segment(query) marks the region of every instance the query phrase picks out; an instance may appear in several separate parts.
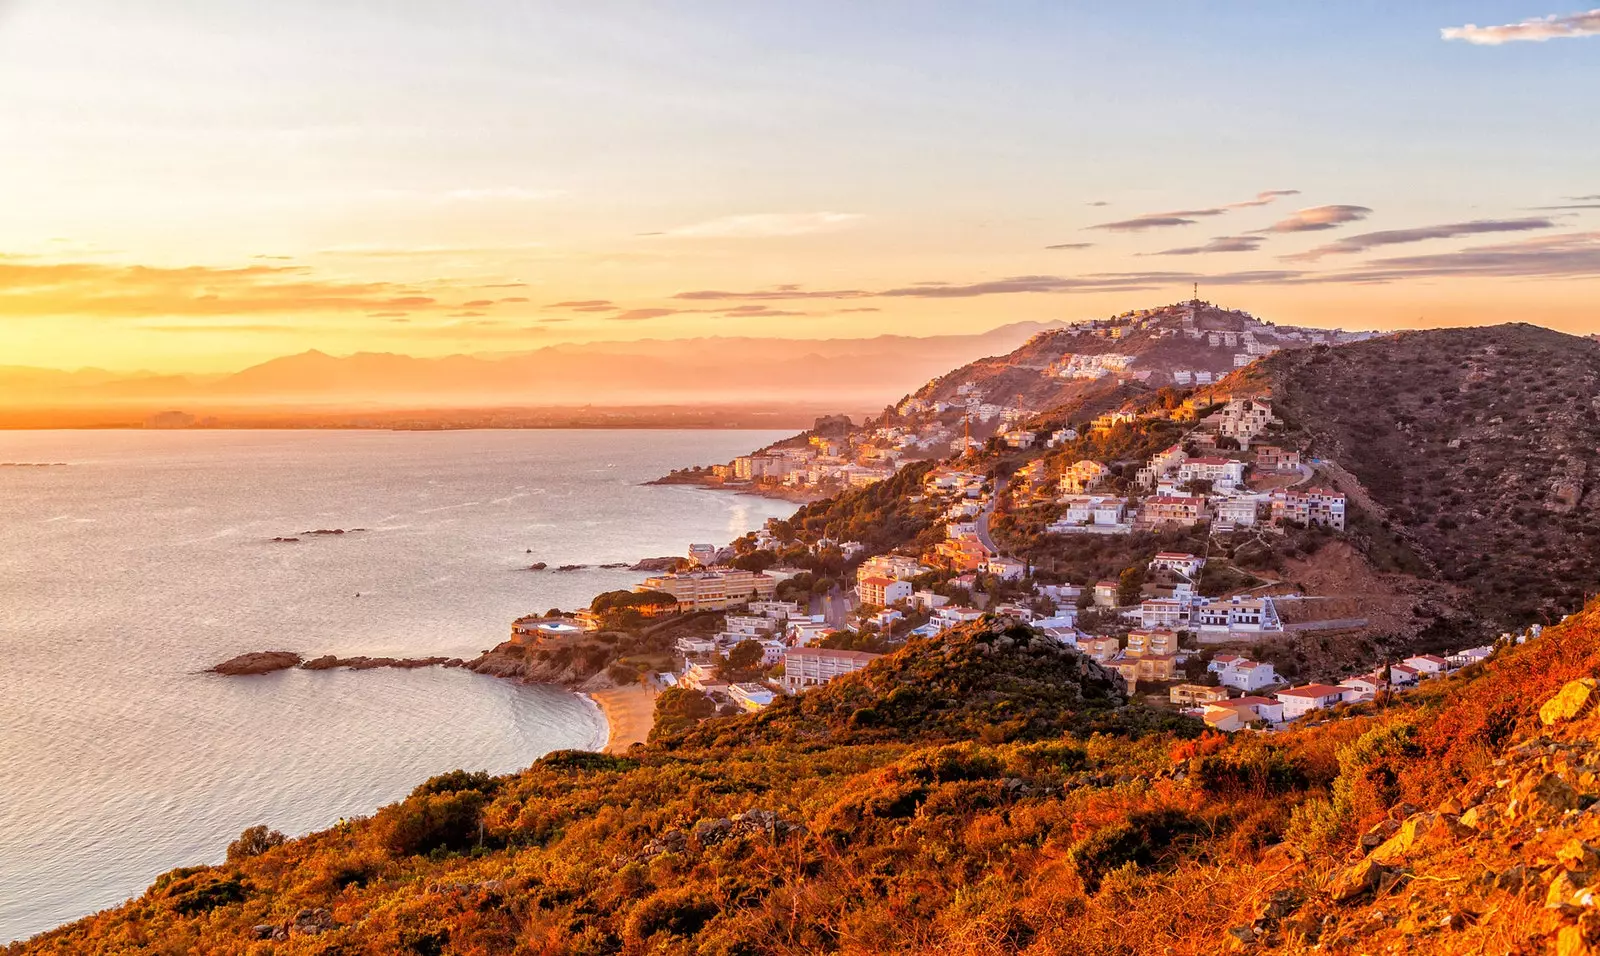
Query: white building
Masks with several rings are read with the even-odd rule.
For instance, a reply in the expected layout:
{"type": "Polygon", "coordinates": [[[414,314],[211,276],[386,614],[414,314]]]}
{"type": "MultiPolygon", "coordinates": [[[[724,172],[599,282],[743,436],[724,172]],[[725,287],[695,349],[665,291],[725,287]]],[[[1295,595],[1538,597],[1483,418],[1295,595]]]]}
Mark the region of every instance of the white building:
{"type": "Polygon", "coordinates": [[[1019,580],[1026,574],[1027,565],[1023,562],[1003,557],[994,557],[989,559],[985,567],[986,572],[1006,581],[1019,580]]]}
{"type": "Polygon", "coordinates": [[[1252,598],[1234,596],[1223,600],[1195,599],[1190,609],[1190,620],[1201,641],[1219,641],[1237,637],[1283,632],[1283,627],[1271,597],[1252,598]]]}
{"type": "Polygon", "coordinates": [[[1247,659],[1239,659],[1232,665],[1219,673],[1219,683],[1249,693],[1279,683],[1279,678],[1271,664],[1247,659]]]}
{"type": "Polygon", "coordinates": [[[908,581],[875,576],[866,578],[859,582],[857,589],[861,603],[885,608],[902,601],[909,600],[913,592],[913,585],[908,581]]]}
{"type": "Polygon", "coordinates": [[[1293,720],[1315,710],[1331,707],[1343,701],[1344,690],[1337,686],[1322,684],[1310,684],[1278,692],[1275,696],[1283,706],[1283,716],[1285,720],[1293,720]]]}
{"type": "Polygon", "coordinates": [[[807,647],[797,647],[788,649],[783,658],[785,688],[793,692],[824,684],[839,676],[864,669],[881,655],[857,651],[807,647]]]}
{"type": "Polygon", "coordinates": [[[1098,496],[1073,496],[1065,499],[1066,511],[1060,518],[1046,529],[1050,533],[1064,534],[1081,533],[1114,534],[1131,532],[1133,525],[1128,519],[1127,502],[1126,498],[1098,496]]]}
{"type": "Polygon", "coordinates": [[[1181,552],[1160,552],[1150,561],[1149,568],[1153,570],[1160,568],[1168,569],[1192,580],[1196,578],[1205,564],[1206,559],[1191,553],[1181,552]]]}
{"type": "Polygon", "coordinates": [[[747,711],[756,711],[764,708],[772,703],[774,699],[774,692],[769,688],[761,684],[744,682],[732,684],[728,690],[729,697],[737,703],[747,711]]]}

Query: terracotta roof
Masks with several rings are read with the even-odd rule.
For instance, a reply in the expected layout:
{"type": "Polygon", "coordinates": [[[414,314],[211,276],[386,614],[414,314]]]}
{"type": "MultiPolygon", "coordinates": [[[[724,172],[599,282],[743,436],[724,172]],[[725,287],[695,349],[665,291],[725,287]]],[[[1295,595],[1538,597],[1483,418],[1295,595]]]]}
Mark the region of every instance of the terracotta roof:
{"type": "Polygon", "coordinates": [[[1333,696],[1342,696],[1343,690],[1335,686],[1324,684],[1309,684],[1276,693],[1279,698],[1287,696],[1310,698],[1317,698],[1333,696]]]}
{"type": "Polygon", "coordinates": [[[859,582],[863,585],[880,588],[889,586],[895,583],[895,579],[879,576],[871,576],[859,582]]]}

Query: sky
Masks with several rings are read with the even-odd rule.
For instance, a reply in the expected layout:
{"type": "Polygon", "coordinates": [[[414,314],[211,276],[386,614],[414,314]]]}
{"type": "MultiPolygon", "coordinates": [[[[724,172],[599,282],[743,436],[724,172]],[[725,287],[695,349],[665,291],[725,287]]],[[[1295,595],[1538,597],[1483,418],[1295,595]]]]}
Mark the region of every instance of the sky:
{"type": "Polygon", "coordinates": [[[1070,321],[1183,299],[1198,281],[1202,297],[1283,323],[1385,329],[1526,320],[1573,332],[1600,332],[1600,12],[1523,2],[1006,2],[585,2],[357,0],[0,0],[0,365],[219,371],[310,348],[428,355],[518,351],[566,341],[735,335],[812,338],[972,332],[1019,320],[1070,321]]]}

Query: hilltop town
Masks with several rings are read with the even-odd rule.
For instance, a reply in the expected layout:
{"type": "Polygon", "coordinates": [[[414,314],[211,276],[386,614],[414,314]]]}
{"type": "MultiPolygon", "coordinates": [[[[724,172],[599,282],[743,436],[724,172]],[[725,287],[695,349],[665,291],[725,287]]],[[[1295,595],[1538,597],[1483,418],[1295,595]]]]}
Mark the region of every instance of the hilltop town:
{"type": "MultiPolygon", "coordinates": [[[[1158,308],[1137,310],[1039,332],[1005,356],[980,359],[930,381],[877,416],[859,425],[842,416],[821,417],[809,431],[725,463],[677,471],[663,479],[811,500],[882,479],[907,462],[943,458],[998,442],[1017,447],[1035,440],[1026,425],[1048,411],[1069,408],[1080,414],[1112,411],[1133,397],[1166,386],[1186,389],[1210,385],[1263,356],[1287,349],[1362,341],[1371,333],[1281,326],[1197,299],[1158,308]]],[[[1059,443],[1065,434],[1057,431],[1049,440],[1059,443]]]]}
{"type": "Polygon", "coordinates": [[[637,590],[663,596],[650,615],[721,612],[720,628],[679,638],[660,683],[702,693],[724,708],[752,710],[866,666],[878,654],[992,613],[1021,621],[1116,672],[1130,694],[1142,694],[1220,730],[1280,725],[1314,710],[1371,699],[1487,657],[1489,645],[1436,647],[1420,636],[1414,599],[1434,597],[1426,586],[1384,582],[1376,572],[1345,586],[1374,593],[1324,592],[1289,575],[1349,555],[1350,504],[1337,464],[1308,455],[1305,437],[1276,414],[1270,391],[1235,371],[1282,350],[1365,340],[1367,334],[1281,327],[1197,300],[1041,332],[1004,360],[983,360],[933,381],[860,428],[842,419],[821,420],[808,432],[711,470],[704,479],[728,488],[863,491],[899,474],[902,486],[879,508],[914,525],[915,535],[857,541],[817,527],[810,509],[718,550],[702,546],[691,554],[696,569],[652,578],[637,590]],[[743,669],[726,666],[737,652],[743,669]]]}

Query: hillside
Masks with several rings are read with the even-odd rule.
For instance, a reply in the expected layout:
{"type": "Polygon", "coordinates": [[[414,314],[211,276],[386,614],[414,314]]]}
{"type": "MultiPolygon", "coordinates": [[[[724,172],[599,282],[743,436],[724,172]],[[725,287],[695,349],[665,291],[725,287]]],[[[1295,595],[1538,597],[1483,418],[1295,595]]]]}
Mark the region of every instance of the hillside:
{"type": "Polygon", "coordinates": [[[676,746],[714,746],[850,744],[915,740],[926,743],[972,740],[1033,740],[1085,734],[1096,728],[1131,730],[1144,724],[1177,723],[1130,710],[1116,675],[1090,659],[1020,625],[998,625],[991,629],[969,629],[938,638],[916,639],[851,681],[837,681],[799,696],[782,698],[748,719],[735,722],[712,721],[670,743],[676,746]]]}
{"type": "Polygon", "coordinates": [[[1247,781],[1259,763],[1288,794],[1303,794],[1320,772],[1297,770],[1291,747],[1249,745],[1242,762],[1208,756],[1204,774],[1187,773],[1170,748],[1195,746],[1183,734],[1144,732],[1140,709],[1109,692],[1098,668],[1076,664],[1003,623],[978,623],[898,653],[816,692],[803,709],[773,718],[717,718],[686,738],[634,749],[627,758],[568,752],[554,754],[505,779],[458,773],[436,778],[370,818],[284,843],[264,831],[244,835],[223,864],[174,870],[129,904],[8,948],[9,955],[209,952],[394,954],[558,953],[1142,952],[1145,940],[1212,942],[1248,884],[1197,894],[1160,876],[1192,863],[1213,874],[1258,858],[1262,841],[1287,813],[1266,805],[1247,781]],[[891,684],[929,696],[923,704],[878,703],[882,733],[858,740],[851,727],[863,700],[891,684]],[[764,733],[789,718],[840,732],[832,741],[766,743],[764,733]],[[1103,734],[1063,736],[1075,711],[1128,715],[1134,735],[1106,719],[1103,734]],[[1152,874],[1136,909],[1149,924],[1131,927],[1126,895],[1143,877],[1152,874]],[[925,709],[947,710],[951,718],[921,734],[925,709]],[[910,685],[936,669],[937,688],[910,685]]]}
{"type": "Polygon", "coordinates": [[[1600,345],[1591,340],[1522,324],[1480,328],[1410,332],[1345,346],[1278,353],[1216,390],[1251,386],[1269,389],[1288,433],[1307,441],[1310,454],[1335,461],[1330,475],[1372,505],[1377,520],[1394,532],[1445,581],[1466,590],[1471,609],[1487,624],[1511,626],[1546,620],[1575,609],[1600,586],[1600,495],[1593,490],[1600,471],[1600,345]]]}
{"type": "Polygon", "coordinates": [[[561,751],[510,777],[447,773],[369,818],[286,843],[264,830],[245,832],[222,865],[173,870],[131,903],[7,948],[8,955],[214,952],[393,954],[582,953],[947,953],[1110,954],[1251,952],[1538,952],[1562,938],[1562,953],[1591,953],[1587,883],[1600,875],[1600,818],[1581,810],[1600,799],[1594,688],[1580,685],[1540,712],[1571,681],[1600,674],[1600,610],[1593,609],[1523,645],[1385,705],[1345,705],[1281,734],[1198,737],[1153,730],[1139,708],[1102,692],[1096,669],[1063,670],[1059,656],[1005,622],[982,622],[907,648],[770,715],[715,718],[693,732],[616,757],[561,751]],[[1073,714],[1100,713],[1102,732],[1084,735],[1073,714]],[[923,696],[957,719],[925,722],[923,696]]]}

